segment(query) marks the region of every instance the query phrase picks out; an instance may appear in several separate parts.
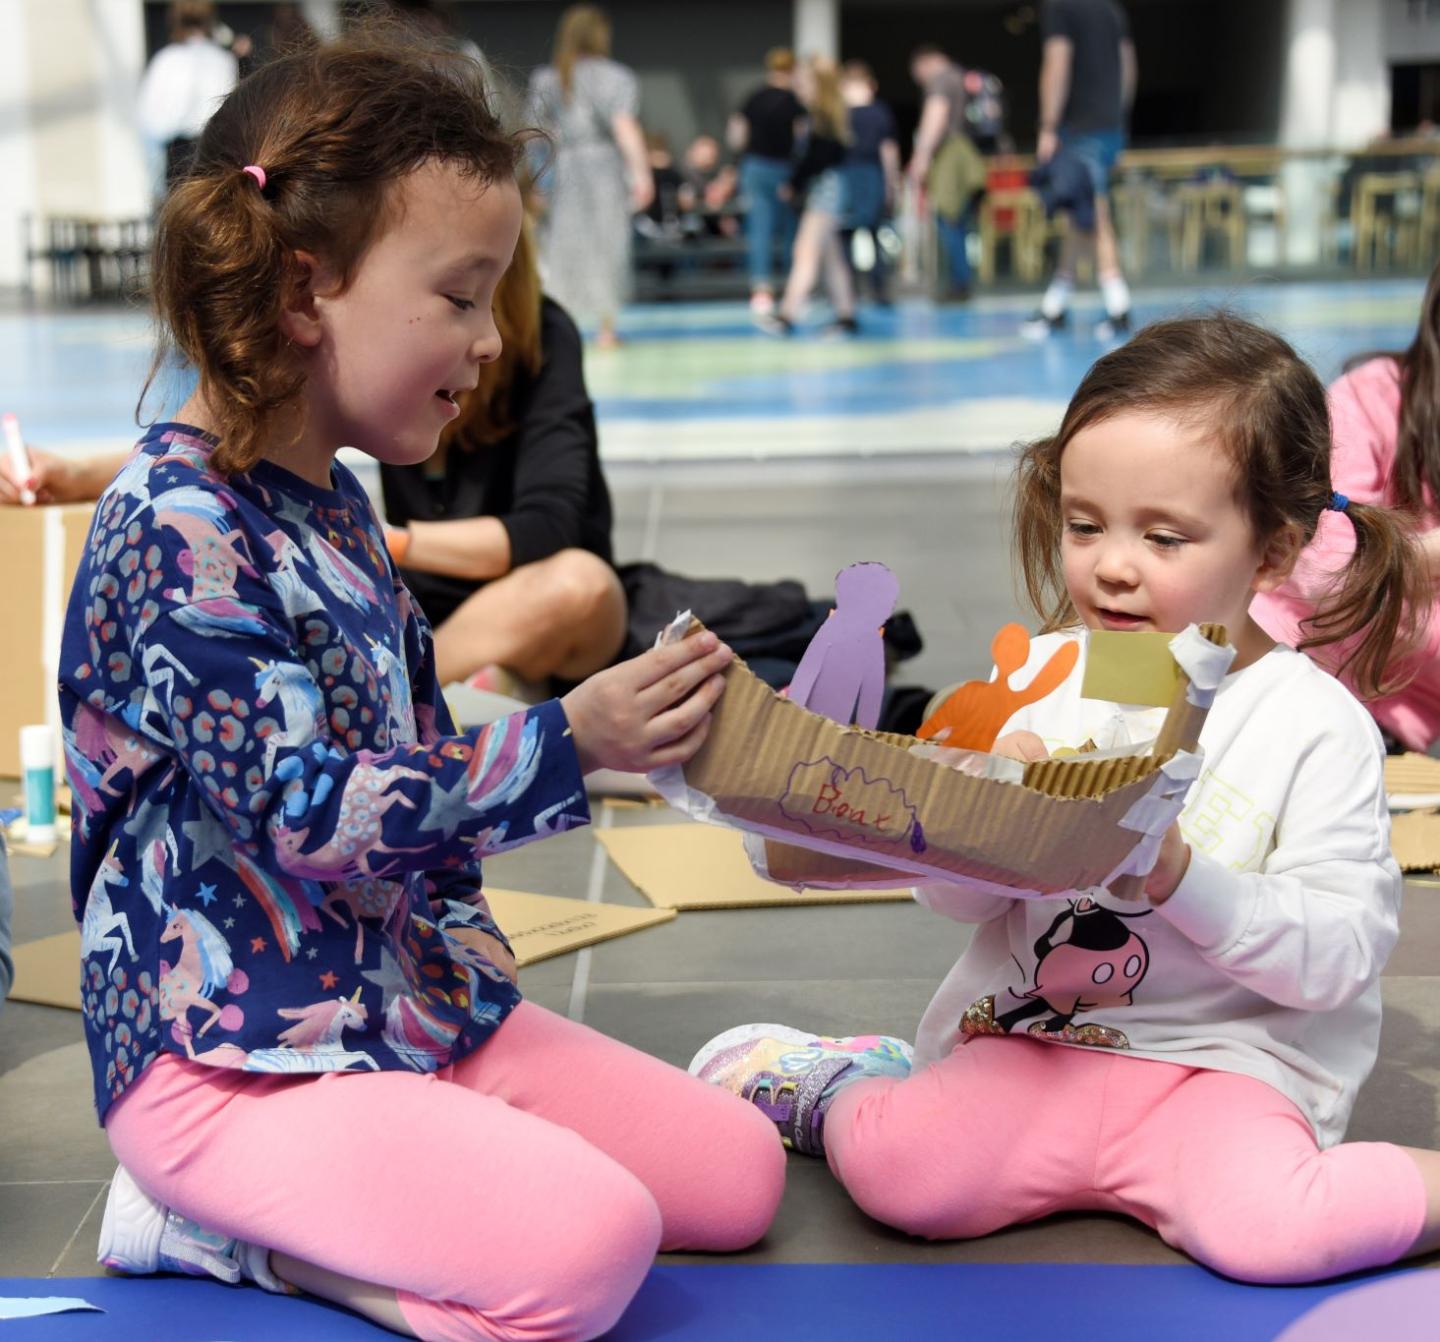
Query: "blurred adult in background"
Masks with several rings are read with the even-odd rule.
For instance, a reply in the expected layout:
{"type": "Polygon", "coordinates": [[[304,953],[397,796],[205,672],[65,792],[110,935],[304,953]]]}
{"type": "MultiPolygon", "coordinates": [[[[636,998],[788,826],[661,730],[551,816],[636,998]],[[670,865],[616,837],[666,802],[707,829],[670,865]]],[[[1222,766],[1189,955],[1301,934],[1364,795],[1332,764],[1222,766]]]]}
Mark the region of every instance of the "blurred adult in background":
{"type": "Polygon", "coordinates": [[[173,0],[169,10],[169,43],[154,54],[142,77],[138,95],[139,123],[154,160],[158,196],[188,170],[201,130],[221,101],[228,95],[240,78],[238,57],[215,39],[216,8],[212,0],[173,0]]]}
{"type": "Polygon", "coordinates": [[[947,286],[942,287],[941,296],[960,301],[968,300],[972,291],[972,270],[967,247],[975,216],[975,206],[985,186],[985,165],[967,129],[965,71],[936,46],[923,44],[912,53],[910,74],[924,95],[907,174],[916,190],[924,190],[935,221],[946,265],[947,286]]]}
{"type": "MultiPolygon", "coordinates": [[[[1315,631],[1305,624],[1328,595],[1337,574],[1355,553],[1356,532],[1346,511],[1359,504],[1402,509],[1412,517],[1431,576],[1433,596],[1429,608],[1415,613],[1426,627],[1413,662],[1391,668],[1409,681],[1366,704],[1387,738],[1387,748],[1426,751],[1440,736],[1440,268],[1437,264],[1428,282],[1416,335],[1407,350],[1357,360],[1328,390],[1332,429],[1331,483],[1343,506],[1322,513],[1316,532],[1287,581],[1274,591],[1258,593],[1251,605],[1252,616],[1273,637],[1296,647],[1315,631]]],[[[1353,648],[1353,642],[1316,648],[1317,659],[1327,666],[1338,665],[1353,648]]]]}
{"type": "Polygon", "coordinates": [[[775,246],[780,245],[783,265],[788,269],[797,219],[789,201],[781,194],[791,176],[797,129],[806,112],[794,91],[796,61],[789,48],[777,47],[767,52],[765,84],[751,93],[726,126],[729,149],[740,155],[740,188],[745,210],[751,309],[758,315],[770,314],[774,307],[773,267],[775,246]]]}
{"type": "Polygon", "coordinates": [[[578,4],[564,10],[557,29],[552,64],[536,69],[530,80],[528,117],[551,135],[554,156],[544,177],[546,200],[541,252],[547,290],[580,321],[596,323],[601,348],[618,344],[616,324],[630,278],[631,214],[648,208],[654,188],[638,112],[640,91],[633,71],[610,59],[611,25],[602,11],[592,4],[578,4]]]}
{"type": "Polygon", "coordinates": [[[435,653],[441,684],[468,679],[481,688],[513,693],[505,672],[533,686],[549,679],[579,680],[612,662],[625,638],[625,598],[611,564],[612,505],[600,465],[594,411],[584,383],[581,339],[562,306],[543,295],[528,226],[497,292],[494,316],[503,341],[500,358],[480,368],[478,386],[465,399],[460,417],[442,435],[437,455],[419,466],[381,466],[382,491],[397,563],[435,628],[435,653]]]}
{"type": "Polygon", "coordinates": [[[737,176],[735,169],[724,161],[720,143],[713,135],[703,134],[696,136],[686,148],[681,167],[684,184],[683,204],[686,211],[693,215],[697,222],[697,231],[709,236],[732,235],[735,230],[735,220],[724,212],[736,193],[737,176]]]}
{"type": "Polygon", "coordinates": [[[850,137],[844,162],[847,207],[841,238],[842,252],[853,269],[867,275],[876,301],[889,302],[888,282],[889,268],[882,239],[882,225],[891,218],[901,189],[900,156],[895,118],[888,105],[876,97],[877,84],[869,65],[852,59],[841,68],[841,91],[848,108],[850,137]],[[871,264],[862,267],[856,258],[856,235],[871,264]]]}
{"type": "Polygon", "coordinates": [[[790,271],[779,310],[759,317],[762,327],[773,334],[790,335],[802,315],[807,300],[822,272],[834,314],[825,333],[846,336],[857,334],[854,287],[849,265],[841,252],[839,230],[846,212],[846,184],[843,167],[850,136],[848,110],[841,92],[838,66],[829,58],[813,57],[803,66],[800,90],[806,111],[801,155],[786,186],[790,199],[801,207],[790,271]]]}
{"type": "Polygon", "coordinates": [[[1094,193],[1094,218],[1091,230],[1077,225],[1074,215],[1063,241],[1059,262],[1036,315],[1022,327],[1026,335],[1039,339],[1066,327],[1078,257],[1092,252],[1106,314],[1095,330],[1100,339],[1120,338],[1130,331],[1130,293],[1123,275],[1109,202],[1110,177],[1125,143],[1125,129],[1137,84],[1137,60],[1126,17],[1117,0],[1045,0],[1041,13],[1042,54],[1037,164],[1046,165],[1062,151],[1082,165],[1094,193]]]}

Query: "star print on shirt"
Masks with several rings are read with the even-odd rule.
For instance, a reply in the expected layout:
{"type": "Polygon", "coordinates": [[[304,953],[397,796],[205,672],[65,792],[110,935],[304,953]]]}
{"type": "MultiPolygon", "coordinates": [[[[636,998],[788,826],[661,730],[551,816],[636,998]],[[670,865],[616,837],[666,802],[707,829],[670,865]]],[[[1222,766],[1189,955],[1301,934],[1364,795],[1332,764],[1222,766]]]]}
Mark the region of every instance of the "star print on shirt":
{"type": "Polygon", "coordinates": [[[184,822],[181,827],[184,836],[192,845],[191,865],[197,870],[213,859],[218,859],[233,868],[235,860],[230,856],[232,841],[224,827],[217,821],[207,816],[199,820],[184,822]]]}
{"type": "Polygon", "coordinates": [[[312,946],[306,950],[306,958],[312,960],[317,956],[317,948],[312,946]]]}
{"type": "Polygon", "coordinates": [[[235,921],[234,917],[226,917],[223,921],[223,925],[227,931],[234,927],[235,921]]]}
{"type": "Polygon", "coordinates": [[[233,903],[235,907],[239,908],[243,907],[246,901],[244,895],[237,894],[234,898],[233,903]]]}
{"type": "Polygon", "coordinates": [[[424,818],[420,826],[422,831],[438,830],[448,837],[456,832],[461,824],[474,810],[467,796],[471,780],[467,773],[461,775],[448,789],[435,779],[429,782],[429,798],[424,810],[424,818]]]}
{"type": "Polygon", "coordinates": [[[262,937],[256,937],[251,940],[251,949],[253,953],[261,953],[265,951],[267,947],[266,940],[262,937]]]}
{"type": "Polygon", "coordinates": [[[395,998],[407,994],[408,985],[397,961],[388,948],[382,944],[380,955],[380,968],[371,970],[361,970],[361,977],[378,986],[382,989],[383,998],[382,1011],[387,1011],[395,998]]]}
{"type": "Polygon", "coordinates": [[[212,884],[202,883],[199,888],[197,895],[207,909],[213,903],[216,897],[216,886],[212,884]]]}
{"type": "Polygon", "coordinates": [[[334,989],[338,981],[337,977],[332,971],[327,971],[319,976],[321,987],[328,991],[334,989]]]}

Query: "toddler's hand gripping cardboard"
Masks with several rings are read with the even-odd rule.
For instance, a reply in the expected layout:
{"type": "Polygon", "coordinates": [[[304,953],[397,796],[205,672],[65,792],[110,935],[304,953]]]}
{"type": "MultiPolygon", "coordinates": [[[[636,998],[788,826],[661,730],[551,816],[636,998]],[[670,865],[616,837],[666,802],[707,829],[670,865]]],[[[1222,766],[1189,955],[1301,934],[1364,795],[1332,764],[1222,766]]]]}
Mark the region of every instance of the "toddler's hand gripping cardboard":
{"type": "MultiPolygon", "coordinates": [[[[737,828],[764,839],[762,874],[781,883],[835,888],[894,886],[939,879],[1024,898],[1104,886],[1135,895],[1199,770],[1198,735],[1233,653],[1220,626],[1192,627],[1179,635],[1091,635],[1092,645],[1122,638],[1125,661],[1167,645],[1180,672],[1161,679],[1171,698],[1160,738],[1135,753],[1053,758],[1024,765],[1018,781],[970,776],[912,751],[915,739],[842,726],[776,694],[737,660],[730,665],[705,745],[688,764],[658,771],[650,779],[670,804],[695,818],[737,828]]],[[[687,636],[703,628],[692,619],[687,636]]]]}

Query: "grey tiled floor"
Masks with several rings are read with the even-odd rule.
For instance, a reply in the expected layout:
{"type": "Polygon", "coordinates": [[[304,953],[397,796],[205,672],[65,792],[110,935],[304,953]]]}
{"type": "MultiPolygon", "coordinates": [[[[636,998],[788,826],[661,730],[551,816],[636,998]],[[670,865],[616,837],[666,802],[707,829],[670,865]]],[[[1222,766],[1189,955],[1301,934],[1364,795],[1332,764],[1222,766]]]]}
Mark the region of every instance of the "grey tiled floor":
{"type": "MultiPolygon", "coordinates": [[[[884,559],[901,577],[902,603],[915,612],[928,646],[901,678],[934,686],[986,670],[988,634],[1021,611],[1011,595],[1000,486],[1008,462],[995,458],[869,465],[674,469],[614,474],[619,558],[651,558],[679,572],[758,579],[798,577],[817,594],[828,592],[835,570],[856,559],[884,559]]],[[[521,980],[531,998],[679,1065],[719,1028],[747,1020],[781,1020],[837,1032],[874,1031],[911,1035],[929,995],[964,943],[966,930],[908,903],[685,913],[668,924],[531,967],[521,980]]],[[[79,1017],[71,1013],[12,1002],[0,1014],[0,1275],[78,1275],[96,1271],[93,1258],[103,1194],[113,1163],[93,1116],[79,1017]]],[[[872,1222],[850,1204],[822,1163],[792,1156],[785,1202],[771,1232],[747,1262],[1044,1261],[1182,1262],[1151,1233],[1120,1218],[1088,1215],[1053,1219],[974,1242],[936,1246],[912,1241],[872,1222]]],[[[1384,985],[1388,1011],[1379,1065],[1359,1104],[1351,1136],[1440,1145],[1436,1103],[1440,1064],[1433,1023],[1440,1015],[1440,888],[1413,886],[1405,913],[1405,932],[1384,985]]],[[[492,884],[580,899],[589,891],[595,848],[592,832],[581,830],[506,855],[487,865],[492,884]]],[[[18,943],[71,926],[63,860],[16,859],[18,943]]],[[[643,903],[619,872],[605,864],[600,894],[611,903],[643,903]]],[[[615,825],[670,823],[667,812],[616,808],[602,818],[615,825]]]]}

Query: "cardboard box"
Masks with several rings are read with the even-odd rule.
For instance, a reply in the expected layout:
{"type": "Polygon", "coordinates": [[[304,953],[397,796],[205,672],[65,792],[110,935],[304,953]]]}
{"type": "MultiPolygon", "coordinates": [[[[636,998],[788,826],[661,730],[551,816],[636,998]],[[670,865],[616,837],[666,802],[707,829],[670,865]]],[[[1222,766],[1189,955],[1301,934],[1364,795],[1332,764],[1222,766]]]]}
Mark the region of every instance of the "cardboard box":
{"type": "Polygon", "coordinates": [[[730,825],[776,842],[766,842],[765,872],[771,879],[807,885],[885,883],[943,878],[1017,894],[1053,894],[1099,886],[1138,895],[1137,878],[1152,867],[1163,832],[1177,816],[1199,767],[1197,739],[1215,689],[1232,655],[1221,629],[1211,626],[1184,634],[1197,679],[1179,676],[1160,737],[1150,747],[1117,756],[1052,758],[1025,766],[1019,783],[973,777],[911,752],[914,739],[841,726],[775,694],[738,660],[730,666],[706,742],[687,766],[651,775],[668,801],[695,817],[730,825]]]}
{"type": "Polygon", "coordinates": [[[57,688],[61,635],[70,589],[84,549],[95,504],[86,504],[0,508],[0,552],[6,559],[8,580],[0,589],[0,632],[5,649],[0,668],[0,777],[20,777],[19,732],[22,726],[49,721],[56,732],[57,778],[63,777],[63,753],[60,746],[57,688]]]}

